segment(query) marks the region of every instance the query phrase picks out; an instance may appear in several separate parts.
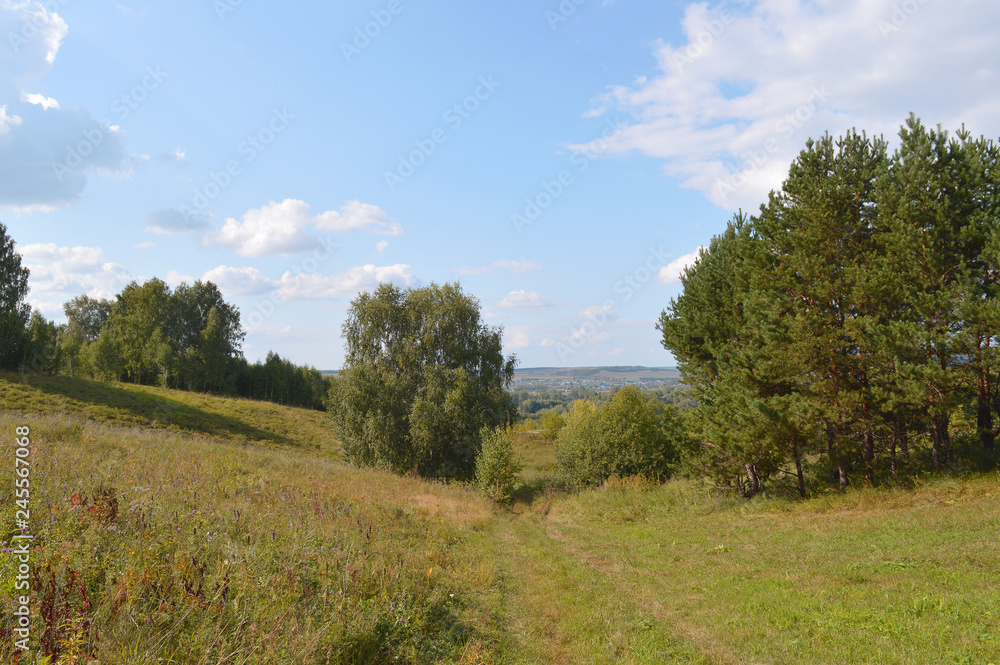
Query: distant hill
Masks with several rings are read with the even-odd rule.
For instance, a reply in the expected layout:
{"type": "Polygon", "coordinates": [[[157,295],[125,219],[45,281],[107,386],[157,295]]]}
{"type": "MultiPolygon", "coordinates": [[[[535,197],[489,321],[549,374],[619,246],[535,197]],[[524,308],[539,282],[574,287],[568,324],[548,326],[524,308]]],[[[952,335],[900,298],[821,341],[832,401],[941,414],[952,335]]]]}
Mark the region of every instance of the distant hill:
{"type": "Polygon", "coordinates": [[[554,381],[558,380],[573,381],[589,380],[626,381],[637,381],[646,380],[669,381],[680,379],[680,374],[676,368],[633,366],[599,366],[595,367],[561,368],[556,367],[524,368],[515,370],[515,381],[536,380],[543,380],[554,381]]]}
{"type": "MultiPolygon", "coordinates": [[[[515,380],[531,380],[535,379],[546,380],[597,380],[601,379],[634,381],[646,379],[651,379],[663,381],[679,379],[680,375],[676,368],[667,367],[621,366],[597,366],[593,367],[560,368],[556,367],[520,368],[515,370],[515,380]]],[[[322,370],[322,375],[335,377],[339,374],[339,370],[322,370]]]]}

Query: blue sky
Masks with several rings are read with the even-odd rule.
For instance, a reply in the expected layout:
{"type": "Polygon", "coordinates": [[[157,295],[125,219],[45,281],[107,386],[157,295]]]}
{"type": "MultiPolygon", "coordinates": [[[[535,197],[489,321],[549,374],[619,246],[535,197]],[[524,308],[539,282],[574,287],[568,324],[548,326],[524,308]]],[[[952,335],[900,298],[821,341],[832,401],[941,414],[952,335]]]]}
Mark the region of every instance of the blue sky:
{"type": "Polygon", "coordinates": [[[47,316],[62,321],[61,303],[81,293],[110,298],[131,280],[215,281],[242,312],[250,361],[273,349],[299,363],[337,369],[344,358],[340,330],[351,297],[385,280],[409,287],[457,280],[481,302],[486,323],[505,326],[506,352],[518,354],[522,366],[672,365],[653,324],[679,290],[678,273],[740,207],[755,211],[809,137],[856,127],[892,138],[911,110],[930,123],[1000,137],[1000,4],[987,0],[838,0],[733,0],[719,4],[614,0],[514,0],[460,4],[429,0],[274,4],[239,0],[180,0],[169,2],[0,1],[0,215],[32,271],[30,301],[47,316]]]}

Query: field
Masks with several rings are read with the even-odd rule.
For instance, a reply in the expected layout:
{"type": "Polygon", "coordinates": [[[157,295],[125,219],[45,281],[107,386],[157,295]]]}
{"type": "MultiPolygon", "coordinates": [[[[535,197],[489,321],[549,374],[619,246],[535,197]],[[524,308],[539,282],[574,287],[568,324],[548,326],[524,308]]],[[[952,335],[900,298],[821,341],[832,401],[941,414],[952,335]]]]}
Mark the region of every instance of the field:
{"type": "MultiPolygon", "coordinates": [[[[28,425],[32,442],[32,643],[44,646],[53,663],[702,663],[709,664],[804,663],[1000,663],[1000,564],[995,552],[1000,530],[1000,474],[920,480],[914,490],[856,490],[815,496],[807,500],[736,500],[690,480],[654,485],[627,478],[587,492],[567,493],[554,482],[553,447],[526,434],[516,435],[524,481],[512,510],[496,509],[470,489],[348,467],[339,460],[324,414],[274,405],[117,384],[0,374],[0,432],[5,433],[0,478],[4,542],[14,535],[14,428],[28,425]]],[[[8,554],[0,559],[0,595],[11,610],[16,563],[8,554]]],[[[10,611],[0,627],[0,660],[12,663],[10,611]]]]}

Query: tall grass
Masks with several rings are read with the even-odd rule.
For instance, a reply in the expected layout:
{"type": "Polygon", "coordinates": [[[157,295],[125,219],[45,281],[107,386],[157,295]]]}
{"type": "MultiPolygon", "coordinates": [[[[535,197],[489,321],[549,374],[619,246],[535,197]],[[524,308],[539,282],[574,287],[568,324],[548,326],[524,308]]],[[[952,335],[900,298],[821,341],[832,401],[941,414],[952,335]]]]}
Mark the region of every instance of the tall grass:
{"type": "MultiPolygon", "coordinates": [[[[479,662],[492,652],[491,615],[481,602],[498,580],[461,545],[492,513],[472,492],[347,468],[322,457],[220,442],[185,434],[98,424],[74,416],[2,414],[0,433],[28,424],[33,434],[32,531],[37,536],[32,563],[33,627],[38,653],[54,657],[52,662],[151,663],[248,663],[479,662]]],[[[0,594],[6,603],[13,596],[13,561],[0,559],[0,594]]],[[[13,525],[13,483],[4,472],[2,525],[13,525]]],[[[0,640],[3,662],[12,660],[9,617],[0,640]]],[[[13,470],[12,447],[5,444],[2,465],[13,470]]]]}

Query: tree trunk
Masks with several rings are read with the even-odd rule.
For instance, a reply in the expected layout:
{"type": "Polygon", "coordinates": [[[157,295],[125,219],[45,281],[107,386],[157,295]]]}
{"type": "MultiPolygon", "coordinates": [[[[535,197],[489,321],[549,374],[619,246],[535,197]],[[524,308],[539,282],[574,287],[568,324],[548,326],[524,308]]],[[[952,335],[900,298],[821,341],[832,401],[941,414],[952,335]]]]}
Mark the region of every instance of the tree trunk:
{"type": "Polygon", "coordinates": [[[797,443],[797,438],[793,437],[792,441],[798,482],[798,490],[802,498],[806,497],[804,478],[800,455],[797,443]]]}
{"type": "Polygon", "coordinates": [[[865,465],[865,481],[868,486],[874,486],[875,460],[875,455],[874,436],[870,429],[866,429],[863,434],[865,465]]]}
{"type": "Polygon", "coordinates": [[[754,464],[746,463],[745,468],[747,472],[748,483],[745,487],[741,488],[743,494],[746,499],[751,499],[761,490],[761,483],[754,464]]]}
{"type": "Polygon", "coordinates": [[[980,373],[978,381],[977,427],[983,448],[988,452],[993,452],[995,445],[995,440],[993,430],[993,424],[992,411],[990,401],[990,383],[988,374],[985,370],[980,373]]]}
{"type": "Polygon", "coordinates": [[[952,463],[953,457],[948,430],[949,416],[945,414],[932,416],[933,438],[932,457],[935,467],[939,470],[952,463]]]}

